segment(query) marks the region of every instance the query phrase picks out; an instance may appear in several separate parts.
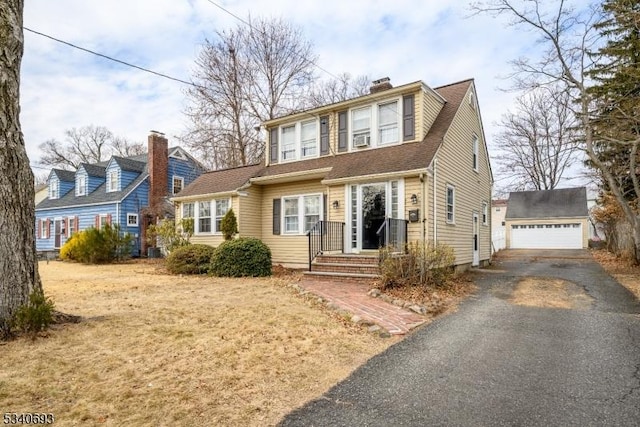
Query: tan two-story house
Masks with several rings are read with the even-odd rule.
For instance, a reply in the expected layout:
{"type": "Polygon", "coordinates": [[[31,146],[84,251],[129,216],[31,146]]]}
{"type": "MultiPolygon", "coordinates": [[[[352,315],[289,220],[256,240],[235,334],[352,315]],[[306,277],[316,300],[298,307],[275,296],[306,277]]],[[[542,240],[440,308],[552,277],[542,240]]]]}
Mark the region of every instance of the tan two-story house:
{"type": "Polygon", "coordinates": [[[220,221],[229,208],[233,208],[238,220],[239,235],[259,238],[271,248],[273,263],[306,268],[319,252],[337,252],[347,254],[372,254],[386,244],[400,249],[408,241],[429,241],[446,243],[455,249],[456,264],[460,266],[477,266],[489,260],[491,253],[491,226],[490,211],[492,175],[473,79],[433,88],[420,81],[392,88],[388,79],[381,79],[372,86],[370,94],[267,121],[263,125],[266,130],[266,157],[261,164],[205,173],[175,197],[176,217],[194,217],[195,232],[191,242],[215,245],[221,244],[220,221]]]}

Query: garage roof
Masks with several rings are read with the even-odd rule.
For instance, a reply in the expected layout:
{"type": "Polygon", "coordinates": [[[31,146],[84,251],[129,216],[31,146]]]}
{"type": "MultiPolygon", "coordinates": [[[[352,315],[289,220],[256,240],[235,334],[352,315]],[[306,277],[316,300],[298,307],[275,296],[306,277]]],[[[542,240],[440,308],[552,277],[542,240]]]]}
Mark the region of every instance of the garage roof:
{"type": "Polygon", "coordinates": [[[584,187],[572,188],[548,190],[511,192],[508,201],[506,219],[541,219],[575,217],[588,217],[586,190],[585,186],[584,187]]]}

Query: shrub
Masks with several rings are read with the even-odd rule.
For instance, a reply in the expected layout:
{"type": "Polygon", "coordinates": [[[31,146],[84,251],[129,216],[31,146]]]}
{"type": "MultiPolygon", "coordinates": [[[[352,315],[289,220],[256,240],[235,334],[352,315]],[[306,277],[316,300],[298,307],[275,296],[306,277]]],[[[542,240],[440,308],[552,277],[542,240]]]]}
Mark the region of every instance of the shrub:
{"type": "Polygon", "coordinates": [[[121,233],[119,225],[115,225],[105,224],[101,229],[89,228],[73,235],[70,239],[67,240],[61,249],[60,255],[63,260],[72,260],[90,264],[105,263],[123,260],[130,257],[133,239],[131,235],[121,233]]]}
{"type": "Polygon", "coordinates": [[[189,239],[193,236],[194,222],[193,218],[184,218],[176,225],[175,221],[171,219],[164,220],[159,224],[151,224],[147,229],[146,237],[148,242],[152,247],[159,246],[164,248],[167,253],[171,253],[174,249],[191,244],[189,239]]]}
{"type": "Polygon", "coordinates": [[[45,297],[41,291],[33,291],[29,296],[29,302],[22,306],[16,311],[13,324],[18,329],[24,332],[35,334],[43,330],[47,329],[53,320],[54,302],[49,298],[45,297]]]}
{"type": "Polygon", "coordinates": [[[190,244],[175,249],[169,254],[166,260],[167,269],[174,274],[203,274],[208,272],[210,261],[216,249],[212,246],[201,244],[190,244]]]}
{"type": "Polygon", "coordinates": [[[220,227],[225,240],[231,240],[235,234],[238,233],[237,222],[236,217],[233,211],[233,209],[229,209],[222,219],[220,227]]]}
{"type": "Polygon", "coordinates": [[[425,245],[415,242],[408,245],[408,250],[406,254],[393,253],[389,248],[382,248],[380,252],[381,261],[380,266],[383,288],[410,286],[442,286],[452,276],[455,259],[454,251],[450,246],[440,243],[434,244],[430,242],[425,245]]]}
{"type": "Polygon", "coordinates": [[[254,277],[267,276],[271,275],[271,253],[269,247],[258,239],[252,238],[240,238],[233,240],[228,240],[222,243],[216,250],[211,260],[211,273],[216,276],[235,277],[254,277]]]}

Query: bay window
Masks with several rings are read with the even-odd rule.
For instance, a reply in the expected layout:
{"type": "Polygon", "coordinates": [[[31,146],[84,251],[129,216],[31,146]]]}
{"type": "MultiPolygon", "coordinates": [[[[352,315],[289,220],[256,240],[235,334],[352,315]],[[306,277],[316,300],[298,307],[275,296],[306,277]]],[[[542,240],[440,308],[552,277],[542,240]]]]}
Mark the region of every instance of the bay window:
{"type": "Polygon", "coordinates": [[[198,203],[198,228],[197,232],[202,233],[211,233],[211,201],[202,201],[198,203]]]}
{"type": "Polygon", "coordinates": [[[224,199],[220,200],[215,200],[215,232],[221,233],[221,223],[222,219],[229,210],[229,199],[224,199]]]}

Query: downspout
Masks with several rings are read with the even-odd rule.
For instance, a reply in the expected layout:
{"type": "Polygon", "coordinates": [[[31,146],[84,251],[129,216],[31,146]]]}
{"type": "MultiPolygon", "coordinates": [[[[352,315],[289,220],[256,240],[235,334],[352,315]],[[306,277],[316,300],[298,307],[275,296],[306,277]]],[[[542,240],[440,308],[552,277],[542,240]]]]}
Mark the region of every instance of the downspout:
{"type": "Polygon", "coordinates": [[[423,245],[426,244],[427,236],[427,219],[426,214],[427,210],[425,182],[426,178],[424,173],[420,173],[421,192],[422,210],[423,214],[422,225],[423,237],[422,242],[423,240],[423,245]]]}
{"type": "Polygon", "coordinates": [[[433,216],[433,243],[436,244],[437,242],[437,158],[433,158],[433,212],[432,214],[433,216]]]}

